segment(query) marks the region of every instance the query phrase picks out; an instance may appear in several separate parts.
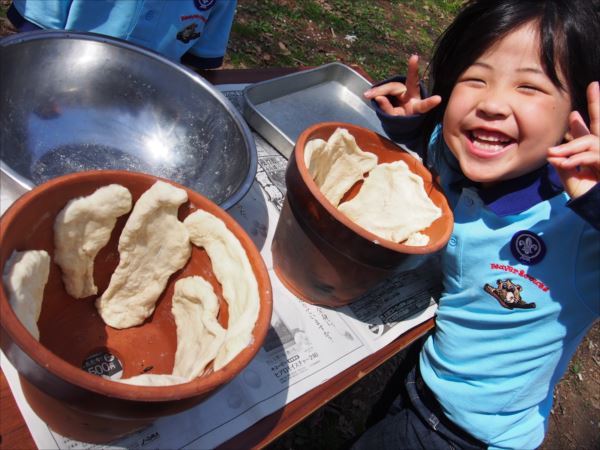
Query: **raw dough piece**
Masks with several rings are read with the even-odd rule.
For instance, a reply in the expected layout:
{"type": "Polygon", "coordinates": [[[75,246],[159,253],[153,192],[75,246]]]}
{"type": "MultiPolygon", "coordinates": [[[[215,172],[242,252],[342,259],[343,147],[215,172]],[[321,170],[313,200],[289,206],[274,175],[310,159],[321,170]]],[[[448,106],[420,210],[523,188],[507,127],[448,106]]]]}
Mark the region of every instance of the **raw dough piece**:
{"type": "Polygon", "coordinates": [[[173,375],[191,379],[196,377],[202,373],[210,361],[214,359],[225,338],[226,331],[217,320],[219,309],[219,301],[210,283],[199,276],[192,276],[177,281],[173,298],[172,312],[177,325],[177,347],[173,375]]]}
{"type": "Polygon", "coordinates": [[[426,228],[441,215],[441,210],[431,200],[425,191],[422,178],[410,171],[405,162],[401,161],[381,164],[371,171],[357,195],[351,200],[340,205],[338,209],[358,225],[378,236],[391,241],[400,242],[405,241],[413,234],[426,228]]]}
{"type": "Polygon", "coordinates": [[[50,265],[50,257],[45,250],[30,250],[22,252],[14,251],[6,262],[4,267],[3,280],[4,286],[9,297],[9,302],[18,318],[35,339],[39,341],[39,331],[37,323],[41,312],[44,288],[48,280],[50,265]]]}
{"type": "MultiPolygon", "coordinates": [[[[312,173],[310,168],[310,164],[312,157],[315,152],[319,153],[323,152],[327,142],[321,139],[317,138],[306,142],[304,152],[304,161],[305,165],[309,171],[310,175],[314,178],[314,174],[312,173]]],[[[313,168],[314,171],[314,165],[313,168]]]]}
{"type": "Polygon", "coordinates": [[[168,386],[185,383],[189,381],[188,379],[182,377],[166,374],[142,374],[130,378],[124,379],[114,380],[122,383],[141,386],[168,386]]]}
{"type": "Polygon", "coordinates": [[[187,382],[202,374],[208,363],[214,359],[224,340],[226,331],[218,322],[219,302],[210,283],[198,275],[178,280],[175,285],[173,298],[172,311],[177,327],[177,347],[172,375],[156,374],[144,374],[120,381],[131,384],[153,386],[179,384],[187,382]]]}
{"type": "Polygon", "coordinates": [[[318,142],[314,144],[307,143],[311,154],[308,169],[315,182],[323,194],[333,205],[337,207],[344,194],[358,181],[363,179],[365,174],[377,165],[378,159],[375,154],[362,151],[358,146],[354,138],[346,129],[338,128],[330,137],[325,146],[318,142]]]}
{"type": "Polygon", "coordinates": [[[112,184],[98,189],[91,195],[74,199],[68,202],[56,217],[54,225],[54,243],[55,247],[54,260],[62,269],[62,276],[67,292],[75,298],[82,298],[97,294],[97,287],[94,282],[93,276],[94,268],[94,260],[97,254],[108,242],[117,219],[131,210],[132,200],[130,192],[123,186],[116,184],[112,184]]]}
{"type": "Polygon", "coordinates": [[[213,364],[214,370],[218,370],[229,362],[251,342],[253,329],[258,318],[259,306],[259,294],[257,281],[245,251],[240,243],[232,232],[228,230],[224,222],[206,211],[199,210],[185,218],[184,223],[189,231],[190,238],[193,244],[205,249],[211,261],[214,275],[222,286],[223,296],[228,304],[229,320],[225,340],[218,353],[213,364]]]}
{"type": "Polygon", "coordinates": [[[403,241],[402,244],[410,246],[425,246],[429,243],[430,239],[429,236],[419,232],[417,232],[412,234],[406,239],[408,240],[403,241]]]}
{"type": "Polygon", "coordinates": [[[108,287],[101,297],[96,300],[96,306],[105,323],[114,328],[127,328],[141,324],[154,310],[156,301],[163,291],[170,276],[185,265],[191,254],[191,246],[187,229],[178,219],[177,214],[179,206],[188,200],[186,191],[158,180],[153,186],[140,196],[121,234],[118,247],[120,258],[119,264],[112,276],[108,287]]]}

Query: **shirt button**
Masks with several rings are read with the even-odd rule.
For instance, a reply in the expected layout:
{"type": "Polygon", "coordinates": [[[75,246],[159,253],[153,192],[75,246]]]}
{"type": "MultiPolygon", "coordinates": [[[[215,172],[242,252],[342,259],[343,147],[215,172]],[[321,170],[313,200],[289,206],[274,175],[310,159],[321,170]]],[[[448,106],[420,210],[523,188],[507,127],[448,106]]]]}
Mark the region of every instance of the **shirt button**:
{"type": "Polygon", "coordinates": [[[155,14],[154,10],[150,10],[146,13],[145,18],[146,20],[150,21],[154,18],[155,14]]]}
{"type": "Polygon", "coordinates": [[[470,207],[471,206],[473,206],[474,202],[472,198],[468,197],[466,197],[465,200],[466,205],[470,207]]]}
{"type": "Polygon", "coordinates": [[[454,237],[451,237],[449,241],[449,245],[453,247],[457,245],[457,238],[453,236],[454,237]]]}

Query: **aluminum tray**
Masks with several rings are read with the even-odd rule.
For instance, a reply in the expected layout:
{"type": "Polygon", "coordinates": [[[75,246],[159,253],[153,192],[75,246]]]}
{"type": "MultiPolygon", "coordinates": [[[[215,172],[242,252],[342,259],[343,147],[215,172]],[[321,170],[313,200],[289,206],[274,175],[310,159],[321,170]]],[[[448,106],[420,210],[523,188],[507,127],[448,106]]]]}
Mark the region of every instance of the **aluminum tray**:
{"type": "Polygon", "coordinates": [[[244,90],[244,101],[243,114],[248,123],[275,148],[286,157],[290,156],[297,138],[303,130],[316,123],[328,121],[346,122],[365,127],[385,135],[370,101],[364,99],[363,92],[371,87],[371,83],[351,68],[341,63],[334,62],[312,69],[287,75],[247,86],[244,90]]]}

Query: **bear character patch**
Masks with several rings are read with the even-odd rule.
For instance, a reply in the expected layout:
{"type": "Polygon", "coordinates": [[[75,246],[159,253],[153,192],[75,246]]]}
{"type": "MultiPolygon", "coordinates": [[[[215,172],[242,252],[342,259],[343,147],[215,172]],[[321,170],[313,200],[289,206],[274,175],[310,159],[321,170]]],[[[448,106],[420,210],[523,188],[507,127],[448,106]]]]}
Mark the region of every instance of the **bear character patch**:
{"type": "Polygon", "coordinates": [[[505,280],[497,280],[497,287],[493,288],[491,285],[486,283],[483,290],[494,297],[500,304],[502,306],[508,309],[512,310],[516,308],[523,309],[531,309],[536,307],[536,303],[526,303],[521,297],[522,286],[515,284],[509,279],[505,280]]]}
{"type": "Polygon", "coordinates": [[[197,25],[196,23],[192,23],[176,34],[176,39],[186,44],[192,40],[196,39],[201,36],[201,33],[196,31],[197,25]]]}

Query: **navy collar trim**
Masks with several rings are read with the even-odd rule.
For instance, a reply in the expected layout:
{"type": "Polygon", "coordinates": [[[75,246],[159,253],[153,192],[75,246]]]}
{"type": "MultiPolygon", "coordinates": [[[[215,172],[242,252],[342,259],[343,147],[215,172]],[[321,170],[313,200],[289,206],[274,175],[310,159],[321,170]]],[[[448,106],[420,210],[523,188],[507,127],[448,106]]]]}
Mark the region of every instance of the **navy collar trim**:
{"type": "Polygon", "coordinates": [[[476,187],[480,198],[487,207],[498,216],[505,216],[520,213],[543,201],[550,199],[563,192],[564,190],[558,174],[552,165],[548,164],[535,171],[524,175],[515,179],[508,180],[488,188],[484,189],[474,182],[469,185],[476,187]]]}

